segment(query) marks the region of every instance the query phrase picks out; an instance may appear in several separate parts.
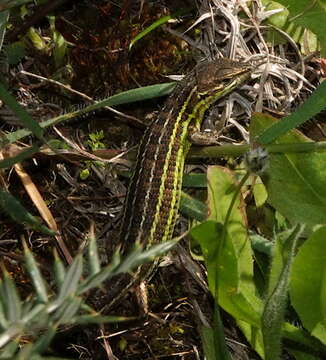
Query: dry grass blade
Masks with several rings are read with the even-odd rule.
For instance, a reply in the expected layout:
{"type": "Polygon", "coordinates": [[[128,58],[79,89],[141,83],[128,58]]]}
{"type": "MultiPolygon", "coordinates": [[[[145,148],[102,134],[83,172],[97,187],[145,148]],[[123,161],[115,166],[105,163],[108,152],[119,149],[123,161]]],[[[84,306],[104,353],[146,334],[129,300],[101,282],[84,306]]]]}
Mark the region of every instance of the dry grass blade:
{"type": "Polygon", "coordinates": [[[58,227],[56,222],[52,214],[46,204],[42,196],[31,178],[20,163],[14,165],[14,168],[30,198],[38,210],[40,214],[51,230],[55,231],[57,233],[56,238],[58,245],[64,256],[66,260],[69,265],[72,261],[72,257],[60,234],[58,232],[58,227]]]}

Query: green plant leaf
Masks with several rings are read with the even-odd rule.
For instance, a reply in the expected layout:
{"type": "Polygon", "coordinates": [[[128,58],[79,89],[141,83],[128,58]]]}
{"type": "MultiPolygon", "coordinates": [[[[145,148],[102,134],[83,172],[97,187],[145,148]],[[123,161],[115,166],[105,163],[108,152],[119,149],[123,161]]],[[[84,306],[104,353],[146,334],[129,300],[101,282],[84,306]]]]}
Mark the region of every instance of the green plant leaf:
{"type": "MultiPolygon", "coordinates": [[[[225,234],[225,248],[231,251],[224,250],[224,257],[232,257],[233,267],[226,270],[229,265],[228,261],[222,259],[222,267],[224,272],[232,273],[237,282],[226,284],[220,288],[219,300],[224,299],[225,305],[220,303],[222,307],[229,305],[236,304],[238,297],[247,298],[249,308],[243,308],[244,312],[248,311],[247,318],[236,316],[236,317],[253,324],[258,320],[261,306],[260,300],[254,296],[255,290],[253,279],[252,251],[246,228],[247,228],[245,213],[243,207],[242,198],[238,193],[228,221],[224,230],[225,234]],[[231,295],[235,296],[234,300],[231,295]]],[[[237,184],[231,172],[224,168],[216,166],[208,167],[207,177],[208,179],[208,196],[209,218],[223,225],[230,206],[237,191],[237,184]]]]}
{"type": "MultiPolygon", "coordinates": [[[[0,328],[4,329],[8,327],[9,325],[7,318],[6,319],[5,309],[4,302],[3,304],[4,299],[1,295],[0,297],[0,328]]],[[[1,279],[0,280],[0,294],[3,293],[3,283],[1,279]]]]}
{"type": "MultiPolygon", "coordinates": [[[[306,223],[312,225],[326,223],[326,152],[314,153],[289,153],[282,154],[270,153],[269,160],[269,165],[266,171],[261,177],[268,193],[268,202],[284,216],[293,222],[306,223]]],[[[255,115],[252,119],[250,131],[253,138],[276,121],[272,117],[264,115],[255,115]]],[[[276,144],[288,144],[290,149],[290,143],[304,143],[309,140],[297,130],[294,130],[275,141],[276,144]]]]}
{"type": "Polygon", "coordinates": [[[56,283],[56,286],[57,284],[58,288],[61,288],[66,276],[66,271],[65,267],[56,250],[55,248],[54,250],[54,275],[56,283]]]}
{"type": "MultiPolygon", "coordinates": [[[[158,84],[134,89],[119,93],[82,109],[47,120],[38,125],[42,128],[46,128],[88,113],[89,112],[108,106],[114,106],[139,101],[145,100],[170,94],[176,85],[176,82],[171,82],[167,83],[158,84]]],[[[32,132],[26,129],[18,129],[20,130],[4,135],[0,140],[0,148],[17,141],[31,134],[32,132]]]]}
{"type": "Polygon", "coordinates": [[[37,265],[34,257],[30,250],[28,248],[25,242],[24,243],[24,251],[25,255],[26,267],[29,273],[35,289],[36,294],[40,303],[45,303],[49,300],[48,299],[46,288],[46,284],[43,278],[38,266],[37,265]]]}
{"type": "Polygon", "coordinates": [[[326,232],[326,226],[320,228],[311,235],[300,248],[294,261],[290,289],[291,302],[295,309],[299,315],[304,327],[310,331],[312,335],[316,337],[326,345],[326,250],[325,246],[326,232]]]}
{"type": "Polygon", "coordinates": [[[215,220],[204,222],[190,231],[192,236],[201,246],[208,273],[209,288],[219,305],[233,316],[241,326],[246,336],[258,352],[262,353],[261,339],[256,333],[260,326],[260,315],[262,311],[262,302],[255,294],[255,286],[253,280],[252,252],[246,229],[246,220],[239,194],[234,197],[237,192],[237,184],[228,170],[215,166],[208,168],[208,207],[209,219],[215,220]],[[224,224],[230,205],[235,200],[227,225],[224,224]],[[216,296],[216,284],[218,288],[218,296],[216,296]]]}
{"type": "Polygon", "coordinates": [[[129,51],[133,46],[137,41],[138,41],[157,28],[166,23],[170,20],[175,18],[185,13],[186,13],[186,11],[182,9],[180,10],[174,14],[161,17],[134,37],[131,41],[129,47],[129,51]]]}
{"type": "Polygon", "coordinates": [[[16,352],[18,348],[19,344],[17,341],[13,341],[11,342],[10,342],[5,346],[1,348],[0,359],[7,359],[13,356],[16,352]]]}
{"type": "Polygon", "coordinates": [[[6,3],[0,3],[0,14],[3,10],[8,9],[9,9],[20,6],[24,4],[26,4],[33,1],[34,0],[8,0],[4,2],[6,3]]]}
{"type": "Polygon", "coordinates": [[[46,142],[44,138],[43,139],[43,134],[44,130],[43,129],[26,111],[16,100],[5,88],[0,82],[0,97],[11,109],[16,115],[19,119],[22,125],[29,129],[35,136],[41,140],[41,141],[46,142]]]}
{"type": "Polygon", "coordinates": [[[307,28],[302,27],[297,25],[296,23],[292,21],[292,17],[289,13],[288,9],[285,8],[278,2],[267,0],[263,0],[262,2],[265,6],[265,10],[266,12],[277,9],[281,11],[269,17],[268,18],[268,22],[274,26],[267,30],[267,41],[272,42],[274,46],[281,44],[289,43],[287,37],[282,34],[278,29],[280,29],[288,34],[292,39],[295,42],[301,46],[300,51],[305,55],[307,55],[318,50],[318,45],[317,36],[311,31],[307,28]]]}
{"type": "Polygon", "coordinates": [[[56,306],[60,306],[61,303],[67,298],[73,295],[77,290],[78,285],[81,278],[83,266],[82,256],[79,253],[74,259],[67,272],[66,276],[59,293],[58,297],[56,301],[56,306]]]}
{"type": "MultiPolygon", "coordinates": [[[[326,83],[324,80],[319,86],[304,103],[297,108],[295,112],[277,122],[272,122],[270,128],[264,129],[264,132],[261,131],[254,135],[256,140],[259,144],[265,145],[270,143],[281,136],[287,133],[289,130],[294,129],[301,125],[326,108],[326,83]]],[[[258,114],[253,117],[253,119],[261,116],[258,114]]],[[[326,25],[326,18],[325,23],[326,25]]]]}
{"type": "Polygon", "coordinates": [[[25,46],[23,42],[19,41],[14,43],[13,43],[4,47],[5,52],[7,59],[9,65],[17,65],[25,56],[25,46]]]}
{"type": "Polygon", "coordinates": [[[183,177],[182,182],[182,186],[185,187],[202,188],[206,188],[207,186],[207,179],[206,174],[202,173],[198,174],[197,173],[194,173],[190,174],[185,174],[183,177]]]}
{"type": "Polygon", "coordinates": [[[290,21],[296,24],[305,28],[309,28],[313,33],[315,33],[320,41],[322,50],[322,56],[326,57],[326,46],[325,48],[326,40],[326,5],[324,0],[313,0],[315,1],[307,0],[276,0],[280,3],[286,7],[290,14],[290,21]]]}
{"type": "Polygon", "coordinates": [[[198,200],[183,192],[182,193],[180,204],[180,210],[182,214],[187,216],[190,218],[195,219],[199,221],[204,221],[207,217],[207,208],[206,204],[205,204],[199,200],[198,200]]]}
{"type": "Polygon", "coordinates": [[[2,264],[3,281],[1,285],[1,290],[2,302],[5,310],[5,314],[8,321],[13,323],[19,320],[22,312],[21,301],[15,284],[11,277],[3,265],[2,264]]]}
{"type": "Polygon", "coordinates": [[[35,153],[39,150],[39,148],[38,144],[33,144],[33,145],[24,150],[20,152],[16,155],[5,159],[0,161],[0,169],[4,168],[8,168],[13,166],[15,164],[21,162],[25,159],[29,157],[35,153]]]}
{"type": "Polygon", "coordinates": [[[31,42],[37,50],[41,51],[46,49],[47,47],[47,45],[43,38],[39,34],[37,30],[35,28],[31,27],[28,30],[27,35],[31,42]]]}
{"type": "Polygon", "coordinates": [[[0,189],[0,208],[5,212],[16,222],[21,224],[26,225],[37,231],[43,232],[44,234],[53,236],[56,233],[43,225],[31,214],[24,208],[18,200],[9,193],[0,189]]]}
{"type": "Polygon", "coordinates": [[[45,333],[44,332],[36,342],[33,347],[33,353],[36,354],[40,354],[45,351],[49,348],[50,344],[56,333],[57,329],[56,327],[50,325],[45,333]]]}
{"type": "Polygon", "coordinates": [[[90,267],[90,274],[93,275],[98,274],[96,273],[100,272],[100,263],[97,245],[97,243],[93,233],[92,235],[91,233],[88,249],[88,260],[90,267]]]}
{"type": "Polygon", "coordinates": [[[56,326],[57,326],[70,323],[80,308],[82,303],[82,298],[73,296],[70,296],[66,298],[66,299],[63,306],[61,305],[57,312],[55,314],[55,318],[56,326]]]}
{"type": "Polygon", "coordinates": [[[6,30],[7,23],[9,16],[9,11],[0,11],[0,51],[1,51],[5,34],[6,30]]]}
{"type": "Polygon", "coordinates": [[[292,263],[295,255],[298,240],[304,229],[304,225],[297,225],[294,229],[286,231],[287,235],[285,241],[277,241],[274,249],[279,250],[274,252],[269,283],[269,287],[266,298],[262,321],[262,328],[264,344],[265,358],[267,360],[272,360],[280,358],[282,352],[281,347],[282,330],[287,302],[288,287],[292,263]]]}
{"type": "Polygon", "coordinates": [[[162,17],[157,20],[152,24],[146,28],[134,37],[131,41],[129,47],[129,51],[135,43],[144,37],[158,27],[166,23],[174,17],[172,15],[168,15],[162,17]]]}
{"type": "Polygon", "coordinates": [[[77,316],[69,323],[74,324],[95,324],[112,323],[123,322],[133,320],[133,318],[120,316],[112,316],[92,315],[84,315],[80,316],[77,316]]]}

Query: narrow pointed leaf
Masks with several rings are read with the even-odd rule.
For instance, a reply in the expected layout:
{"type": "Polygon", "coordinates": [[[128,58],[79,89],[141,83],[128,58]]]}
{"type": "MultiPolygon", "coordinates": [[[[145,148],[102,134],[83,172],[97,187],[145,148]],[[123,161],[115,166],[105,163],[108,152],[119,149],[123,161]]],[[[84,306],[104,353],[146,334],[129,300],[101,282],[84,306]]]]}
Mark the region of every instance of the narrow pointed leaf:
{"type": "Polygon", "coordinates": [[[60,289],[59,295],[57,301],[58,304],[60,304],[68,297],[75,293],[77,289],[79,281],[80,281],[82,273],[83,266],[82,263],[82,255],[78,254],[69,268],[64,282],[61,288],[60,289]]]}
{"type": "Polygon", "coordinates": [[[15,284],[11,277],[4,267],[2,265],[3,281],[3,302],[7,315],[8,321],[13,322],[20,320],[21,314],[21,301],[15,284]]]}
{"type": "Polygon", "coordinates": [[[305,122],[309,120],[320,112],[325,109],[326,105],[326,84],[324,80],[319,86],[305,102],[301,105],[298,108],[295,112],[275,123],[267,129],[257,138],[257,142],[264,145],[272,142],[281,136],[286,134],[290,130],[294,129],[301,125],[305,122]]]}
{"type": "Polygon", "coordinates": [[[90,237],[90,242],[88,248],[88,260],[90,267],[90,274],[93,275],[94,275],[100,271],[100,262],[99,257],[96,240],[94,236],[94,233],[92,233],[90,237]]]}
{"type": "Polygon", "coordinates": [[[65,267],[56,250],[55,248],[54,250],[54,272],[56,284],[59,289],[61,288],[66,277],[66,271],[65,267]]]}
{"type": "Polygon", "coordinates": [[[290,233],[288,237],[283,244],[279,240],[278,244],[280,248],[280,256],[275,256],[272,263],[271,273],[277,273],[278,275],[271,276],[269,287],[262,318],[262,327],[265,355],[265,360],[271,360],[278,359],[281,355],[282,350],[281,347],[282,330],[284,322],[284,318],[286,307],[288,290],[291,268],[296,251],[298,240],[304,229],[304,225],[297,225],[290,233]]]}
{"type": "Polygon", "coordinates": [[[37,144],[33,144],[33,145],[22,151],[18,154],[17,155],[0,161],[0,169],[7,168],[9,168],[15,164],[21,162],[25,159],[30,157],[39,150],[39,146],[37,144]]]}
{"type": "Polygon", "coordinates": [[[45,142],[43,135],[44,130],[43,129],[39,124],[39,123],[32,118],[27,112],[5,88],[0,82],[0,97],[11,109],[16,114],[20,121],[22,125],[29,129],[33,134],[41,140],[45,142]]]}
{"type": "MultiPolygon", "coordinates": [[[[112,106],[124,104],[153,98],[163,96],[170,94],[176,85],[175,81],[171,83],[165,83],[147,86],[126,91],[115,95],[79,110],[47,120],[39,124],[40,127],[45,128],[49,127],[88,113],[95,110],[100,109],[106,106],[112,106]]],[[[31,134],[32,132],[26,129],[20,129],[16,131],[5,135],[0,140],[0,148],[17,141],[31,134]]]]}
{"type": "Polygon", "coordinates": [[[26,263],[26,267],[31,277],[36,293],[38,299],[40,303],[45,303],[49,300],[48,299],[46,288],[46,284],[38,267],[35,260],[33,255],[26,245],[26,243],[24,243],[24,250],[26,263]]]}
{"type": "Polygon", "coordinates": [[[0,208],[5,212],[16,222],[21,224],[26,225],[37,231],[39,231],[51,236],[55,235],[55,232],[51,230],[42,224],[31,214],[26,210],[16,198],[6,191],[0,190],[0,208]]]}

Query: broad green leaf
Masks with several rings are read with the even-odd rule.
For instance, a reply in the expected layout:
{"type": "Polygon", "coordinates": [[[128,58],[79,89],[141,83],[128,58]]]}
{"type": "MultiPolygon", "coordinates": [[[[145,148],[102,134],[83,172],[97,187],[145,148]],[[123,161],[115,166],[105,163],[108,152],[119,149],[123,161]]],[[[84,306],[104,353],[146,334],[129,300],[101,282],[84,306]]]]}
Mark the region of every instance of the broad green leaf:
{"type": "MultiPolygon", "coordinates": [[[[259,328],[260,324],[260,316],[262,309],[262,302],[255,294],[255,287],[253,281],[253,262],[251,248],[246,229],[246,219],[241,207],[241,202],[238,195],[236,199],[226,229],[223,226],[230,205],[237,189],[237,186],[230,172],[225,169],[216,166],[208,168],[208,195],[209,217],[215,221],[208,221],[191,230],[191,234],[201,245],[208,272],[209,288],[218,303],[237,320],[242,320],[250,324],[249,329],[253,326],[259,328]],[[216,286],[218,286],[218,296],[216,297],[216,286]]],[[[256,342],[255,347],[261,350],[261,346],[256,342]]],[[[248,340],[256,341],[253,337],[248,340]]]]}
{"type": "MultiPolygon", "coordinates": [[[[270,153],[269,160],[269,165],[266,171],[261,177],[267,190],[269,203],[283,215],[293,222],[306,223],[312,225],[326,223],[326,152],[314,153],[284,153],[284,154],[270,153]]],[[[263,115],[257,115],[252,118],[251,127],[251,136],[255,137],[261,133],[262,131],[275,122],[275,120],[269,116],[263,115]]],[[[287,144],[290,149],[292,143],[304,143],[309,140],[297,130],[293,130],[275,141],[276,144],[287,144]]]]}
{"type": "MultiPolygon", "coordinates": [[[[257,134],[252,134],[258,143],[264,145],[268,144],[272,142],[281,136],[287,133],[289,130],[294,129],[301,125],[326,108],[326,83],[324,80],[319,86],[304,103],[299,106],[295,111],[295,112],[282,119],[279,121],[270,123],[271,127],[263,130],[266,130],[262,133],[263,128],[257,134]]],[[[255,116],[254,115],[253,119],[260,116],[259,114],[255,116]]],[[[326,19],[325,24],[326,26],[326,19]]]]}
{"type": "Polygon", "coordinates": [[[267,30],[266,37],[267,35],[267,41],[272,42],[274,46],[281,44],[287,44],[289,39],[276,29],[280,29],[285,32],[291,37],[294,42],[301,45],[300,51],[305,55],[307,55],[318,50],[318,43],[316,35],[311,31],[306,28],[299,26],[294,22],[292,21],[292,17],[289,13],[288,9],[283,7],[279,2],[272,1],[268,0],[263,0],[262,2],[265,7],[266,12],[275,10],[282,10],[267,18],[268,22],[274,26],[267,30]]]}
{"type": "Polygon", "coordinates": [[[320,41],[322,49],[322,56],[326,57],[326,5],[324,0],[276,0],[280,3],[290,12],[291,21],[297,25],[301,26],[305,28],[309,28],[313,33],[315,33],[320,41]]]}
{"type": "Polygon", "coordinates": [[[0,208],[10,216],[15,222],[28,226],[37,231],[39,231],[52,236],[56,233],[51,230],[43,225],[31,214],[24,208],[18,200],[9,193],[0,189],[0,208]]]}
{"type": "MultiPolygon", "coordinates": [[[[243,297],[243,301],[248,301],[248,307],[247,309],[249,317],[258,318],[261,310],[261,304],[260,300],[254,296],[255,290],[253,279],[253,260],[251,247],[247,232],[246,216],[243,207],[243,201],[239,193],[236,197],[225,231],[226,238],[224,239],[226,248],[234,249],[234,256],[231,252],[223,256],[230,256],[236,265],[228,270],[237,278],[237,284],[230,284],[234,288],[229,288],[228,295],[222,288],[220,289],[222,296],[225,296],[225,306],[229,303],[230,305],[237,302],[236,298],[239,299],[243,297]],[[234,298],[230,295],[234,294],[234,298]]],[[[208,196],[209,218],[216,221],[221,224],[224,224],[229,208],[237,190],[237,184],[234,179],[231,172],[226,169],[216,166],[208,167],[207,178],[208,176],[208,196]]],[[[229,265],[228,261],[223,262],[221,266],[227,268],[229,265]]],[[[249,319],[242,318],[242,320],[250,322],[249,319]]]]}
{"type": "Polygon", "coordinates": [[[255,201],[256,207],[258,207],[262,206],[266,202],[268,195],[266,190],[264,184],[256,182],[253,186],[253,189],[252,189],[255,201]]]}
{"type": "MultiPolygon", "coordinates": [[[[257,334],[255,327],[259,327],[260,322],[258,313],[261,309],[261,304],[255,305],[255,303],[249,304],[247,300],[242,293],[238,291],[239,287],[239,271],[237,258],[235,250],[231,241],[227,241],[222,252],[221,258],[218,256],[220,242],[223,235],[223,227],[221,224],[211,220],[208,220],[193,228],[190,233],[191,237],[200,244],[202,249],[208,274],[208,282],[210,291],[220,306],[234,317],[250,343],[254,344],[257,352],[262,353],[261,338],[257,334]],[[216,296],[216,289],[217,285],[219,289],[218,296],[216,296]],[[221,263],[218,262],[219,257],[221,259],[221,263]]],[[[211,342],[213,340],[208,338],[207,341],[211,342]]]]}
{"type": "MultiPolygon", "coordinates": [[[[222,243],[220,259],[220,263],[211,264],[207,272],[213,271],[221,277],[218,280],[218,301],[219,305],[232,315],[236,319],[240,326],[240,320],[248,324],[241,327],[245,335],[259,354],[262,352],[261,337],[259,332],[260,324],[260,318],[262,311],[262,300],[256,296],[256,291],[253,276],[253,260],[251,246],[248,236],[246,218],[243,206],[243,201],[232,173],[226,169],[216,166],[208,167],[208,196],[209,218],[224,226],[221,239],[222,243]],[[233,202],[233,206],[231,212],[228,210],[233,202]],[[229,216],[227,224],[224,223],[227,216],[229,216]]],[[[220,246],[217,239],[207,246],[220,246]]]]}
{"type": "Polygon", "coordinates": [[[299,315],[304,327],[310,331],[312,335],[316,337],[326,345],[326,248],[325,244],[326,238],[326,226],[320,228],[311,235],[300,248],[294,262],[291,282],[290,287],[290,295],[292,304],[299,315]]]}

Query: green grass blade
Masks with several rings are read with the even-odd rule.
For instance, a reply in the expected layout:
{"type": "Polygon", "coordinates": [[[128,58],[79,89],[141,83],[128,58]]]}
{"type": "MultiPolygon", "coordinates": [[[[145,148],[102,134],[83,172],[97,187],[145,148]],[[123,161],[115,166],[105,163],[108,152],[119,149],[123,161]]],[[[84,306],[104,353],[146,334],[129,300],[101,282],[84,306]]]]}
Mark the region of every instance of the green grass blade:
{"type": "Polygon", "coordinates": [[[3,304],[6,312],[7,317],[10,322],[15,322],[20,320],[22,309],[21,305],[21,301],[15,284],[10,275],[7,271],[4,266],[2,266],[3,280],[2,288],[3,304]]]}
{"type": "Polygon", "coordinates": [[[37,297],[40,303],[47,303],[48,299],[46,287],[46,284],[43,278],[38,266],[37,265],[34,257],[30,250],[28,248],[25,242],[23,243],[24,249],[25,259],[26,263],[26,267],[29,273],[34,286],[37,297]]]}
{"type": "Polygon", "coordinates": [[[131,49],[135,43],[157,28],[166,23],[170,20],[175,18],[181,15],[186,13],[186,10],[182,9],[177,12],[171,15],[164,16],[160,18],[153,23],[138,34],[132,39],[129,46],[129,50],[131,50],[131,49]]]}
{"type": "Polygon", "coordinates": [[[80,254],[75,257],[75,258],[73,262],[69,268],[67,272],[65,280],[60,290],[56,306],[60,305],[66,298],[72,295],[76,292],[78,285],[81,279],[83,264],[82,256],[80,254]]]}
{"type": "Polygon", "coordinates": [[[0,169],[4,168],[8,168],[12,166],[17,163],[21,162],[25,159],[29,157],[35,153],[39,150],[39,146],[36,144],[35,144],[20,152],[16,155],[12,157],[8,158],[5,159],[0,161],[0,169]]]}
{"type": "Polygon", "coordinates": [[[43,232],[44,234],[52,236],[56,233],[47,227],[43,225],[31,214],[26,210],[16,198],[6,191],[0,190],[0,208],[5,212],[16,222],[21,224],[26,225],[37,231],[43,232]]]}
{"type": "Polygon", "coordinates": [[[4,36],[6,31],[7,22],[9,17],[9,11],[4,11],[0,12],[0,51],[1,51],[3,43],[4,36]]]}
{"type": "MultiPolygon", "coordinates": [[[[133,102],[145,100],[170,94],[174,88],[176,84],[175,82],[168,82],[170,83],[165,83],[148,86],[130,90],[117,94],[82,109],[47,120],[39,124],[40,127],[45,128],[56,125],[63,122],[83,115],[89,112],[108,106],[120,105],[133,102]]],[[[12,133],[7,134],[0,139],[0,148],[17,141],[33,133],[27,129],[20,129],[12,133]]]]}
{"type": "Polygon", "coordinates": [[[97,245],[96,240],[94,235],[94,231],[93,230],[90,236],[90,240],[88,248],[88,260],[90,268],[90,274],[93,275],[94,275],[101,271],[100,270],[101,266],[100,267],[100,262],[97,245]]]}
{"type": "Polygon", "coordinates": [[[45,139],[43,137],[43,133],[44,131],[37,121],[34,120],[27,112],[5,88],[0,82],[0,97],[11,109],[16,115],[19,119],[22,125],[29,129],[38,139],[45,142],[45,139]]]}
{"type": "Polygon", "coordinates": [[[56,250],[55,248],[54,250],[54,265],[53,263],[54,271],[54,276],[56,284],[58,287],[59,288],[62,286],[66,276],[66,271],[65,267],[56,250]]]}
{"type": "Polygon", "coordinates": [[[264,131],[256,140],[259,143],[263,145],[268,144],[276,139],[290,130],[295,128],[301,125],[323,110],[326,106],[326,81],[325,81],[319,85],[319,86],[305,102],[292,114],[286,117],[274,124],[269,128],[264,131]]]}

